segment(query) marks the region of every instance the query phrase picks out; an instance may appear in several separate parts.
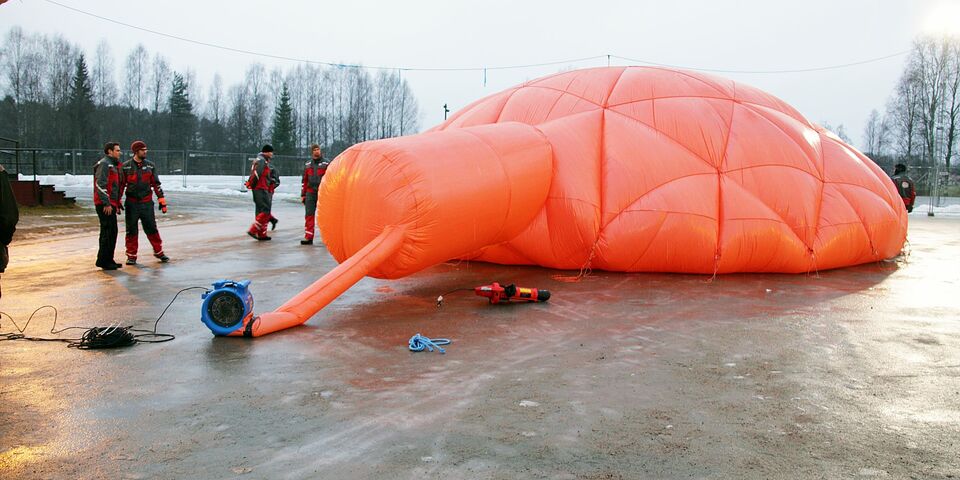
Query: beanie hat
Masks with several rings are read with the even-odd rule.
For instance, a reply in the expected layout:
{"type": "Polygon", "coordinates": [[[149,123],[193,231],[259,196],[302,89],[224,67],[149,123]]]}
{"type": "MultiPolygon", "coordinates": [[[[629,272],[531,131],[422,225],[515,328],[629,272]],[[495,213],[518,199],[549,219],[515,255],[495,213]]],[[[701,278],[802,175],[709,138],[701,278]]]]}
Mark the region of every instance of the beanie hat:
{"type": "Polygon", "coordinates": [[[261,149],[261,153],[269,153],[274,151],[273,147],[269,144],[265,144],[261,149]]]}
{"type": "Polygon", "coordinates": [[[147,148],[147,146],[144,141],[139,140],[132,142],[130,149],[132,153],[135,153],[141,149],[143,149],[147,148]]]}

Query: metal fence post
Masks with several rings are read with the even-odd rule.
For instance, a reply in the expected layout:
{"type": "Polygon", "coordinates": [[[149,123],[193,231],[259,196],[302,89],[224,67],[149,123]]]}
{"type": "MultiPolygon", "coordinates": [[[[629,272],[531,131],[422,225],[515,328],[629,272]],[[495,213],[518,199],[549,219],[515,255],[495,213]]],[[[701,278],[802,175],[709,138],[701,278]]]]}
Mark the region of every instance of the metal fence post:
{"type": "Polygon", "coordinates": [[[183,161],[182,162],[182,184],[185,189],[187,186],[187,157],[186,150],[181,152],[183,161]]]}

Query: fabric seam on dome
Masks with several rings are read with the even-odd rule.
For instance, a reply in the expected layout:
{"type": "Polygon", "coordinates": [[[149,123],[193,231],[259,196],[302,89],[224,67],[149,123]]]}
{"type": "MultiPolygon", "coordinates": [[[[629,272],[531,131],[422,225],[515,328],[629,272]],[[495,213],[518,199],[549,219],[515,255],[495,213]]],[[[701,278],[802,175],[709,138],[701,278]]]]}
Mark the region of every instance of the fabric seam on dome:
{"type": "MultiPolygon", "coordinates": [[[[716,169],[718,190],[717,193],[717,228],[714,276],[719,269],[720,263],[723,254],[722,250],[723,212],[723,169],[727,161],[733,122],[735,117],[735,111],[737,104],[734,100],[730,100],[730,112],[721,157],[716,169]]],[[[732,87],[733,93],[736,94],[736,83],[733,82],[732,87]]],[[[720,112],[717,112],[722,121],[723,117],[720,112]]]]}
{"type": "MultiPolygon", "coordinates": [[[[564,91],[556,98],[544,117],[544,121],[539,123],[545,123],[550,120],[550,116],[556,106],[563,97],[568,94],[567,91],[572,83],[578,78],[576,75],[571,75],[571,78],[564,88],[564,91]]],[[[580,98],[573,95],[576,98],[580,98]]]]}
{"type": "Polygon", "coordinates": [[[859,223],[863,229],[864,233],[868,240],[871,250],[871,254],[875,257],[879,257],[879,253],[875,245],[869,229],[868,229],[864,219],[850,200],[846,196],[842,190],[838,188],[838,192],[843,199],[850,207],[852,209],[859,220],[859,223]]]}
{"type": "Polygon", "coordinates": [[[666,214],[658,224],[656,230],[650,240],[645,247],[638,257],[632,262],[626,270],[630,271],[641,261],[652,246],[652,245],[662,230],[663,225],[666,223],[667,217],[671,212],[663,212],[666,214]]]}
{"type": "MultiPolygon", "coordinates": [[[[769,106],[754,102],[747,101],[730,97],[699,95],[670,95],[668,96],[664,96],[650,97],[635,99],[614,104],[609,104],[605,107],[610,109],[635,103],[658,100],[687,99],[685,98],[728,101],[740,104],[774,109],[769,106]]],[[[793,118],[792,116],[787,115],[788,117],[793,118]]],[[[810,128],[816,131],[816,130],[808,126],[810,128]]]]}
{"type": "Polygon", "coordinates": [[[567,94],[578,98],[584,101],[597,106],[597,107],[604,108],[601,104],[593,101],[580,95],[553,87],[542,86],[538,85],[530,85],[522,88],[527,88],[534,89],[534,88],[550,90],[567,94]]]}
{"type": "MultiPolygon", "coordinates": [[[[496,119],[496,120],[487,124],[493,124],[500,123],[501,117],[502,119],[503,112],[506,107],[512,99],[512,97],[516,95],[517,92],[521,91],[525,87],[521,87],[516,89],[512,92],[510,94],[506,100],[501,106],[496,119]]],[[[459,128],[465,128],[464,126],[459,128]]]]}
{"type": "MultiPolygon", "coordinates": [[[[611,217],[611,219],[602,225],[598,233],[598,238],[605,228],[633,205],[651,193],[671,183],[694,176],[715,175],[714,171],[706,173],[697,173],[689,174],[674,178],[660,184],[634,199],[630,201],[627,205],[611,217]]],[[[690,212],[668,211],[673,213],[685,214],[690,212]]],[[[698,214],[693,214],[706,217],[707,218],[713,218],[698,214]]],[[[603,217],[603,213],[601,210],[601,221],[603,217]]],[[[652,210],[655,211],[666,211],[668,210],[652,210]]]]}
{"type": "Polygon", "coordinates": [[[764,163],[766,164],[750,165],[746,166],[723,171],[723,173],[732,173],[750,169],[754,168],[767,167],[780,167],[798,171],[807,175],[819,182],[825,182],[808,171],[793,165],[781,164],[768,164],[764,163]]]}
{"type": "Polygon", "coordinates": [[[677,140],[656,128],[656,127],[617,111],[609,109],[603,109],[606,111],[610,111],[650,129],[657,134],[667,139],[674,144],[708,165],[711,170],[717,170],[717,167],[712,163],[706,159],[705,159],[685,145],[681,143],[677,140]]]}
{"type": "MultiPolygon", "coordinates": [[[[835,185],[841,185],[855,187],[860,188],[865,190],[869,193],[881,200],[884,200],[874,190],[866,186],[854,183],[849,182],[835,181],[825,182],[826,184],[835,185]]],[[[890,209],[890,212],[896,214],[893,208],[886,204],[886,202],[881,202],[890,209]]]]}
{"type": "MultiPolygon", "coordinates": [[[[535,85],[538,83],[546,81],[565,74],[572,73],[569,71],[563,71],[559,72],[525,82],[521,84],[518,88],[535,85]]],[[[574,70],[577,71],[582,71],[580,70],[574,70]]]]}
{"type": "MultiPolygon", "coordinates": [[[[795,226],[790,223],[779,214],[775,209],[758,197],[751,191],[738,182],[737,183],[743,193],[749,196],[765,207],[773,216],[777,218],[800,243],[812,249],[811,245],[804,241],[794,230],[795,226]]],[[[736,180],[731,178],[731,181],[737,182],[736,180]]],[[[738,169],[737,171],[744,170],[742,169],[738,169]]]]}
{"type": "Polygon", "coordinates": [[[528,264],[533,265],[538,265],[538,262],[534,261],[526,255],[518,248],[510,243],[514,240],[512,238],[511,240],[503,242],[500,244],[493,246],[502,246],[510,250],[519,257],[524,259],[528,264]]]}
{"type": "MultiPolygon", "coordinates": [[[[463,132],[474,138],[487,147],[490,152],[497,158],[497,164],[503,172],[505,178],[509,179],[508,170],[503,164],[503,159],[497,150],[484,139],[474,133],[474,132],[464,129],[463,132]]],[[[499,238],[506,226],[509,215],[504,215],[504,217],[500,227],[499,227],[495,238],[499,238]]],[[[507,201],[507,205],[513,208],[512,199],[512,190],[507,189],[509,197],[507,201]]],[[[549,142],[541,131],[535,127],[527,125],[531,128],[534,128],[540,134],[541,138],[549,144],[549,142]]],[[[552,159],[553,153],[551,147],[551,167],[553,164],[552,159]]],[[[507,213],[509,214],[509,209],[507,213]]]]}
{"type": "MultiPolygon", "coordinates": [[[[638,69],[644,69],[648,68],[652,70],[667,71],[665,72],[676,73],[682,75],[701,83],[717,91],[721,94],[727,93],[715,85],[709,83],[702,79],[698,78],[687,72],[683,70],[677,69],[676,70],[659,67],[638,67],[638,69]]],[[[732,82],[734,85],[734,90],[736,82],[732,82]]]]}
{"type": "Polygon", "coordinates": [[[601,107],[603,108],[607,108],[608,102],[619,83],[626,72],[631,67],[623,67],[620,73],[615,81],[611,86],[607,94],[603,100],[601,107]]]}
{"type": "MultiPolygon", "coordinates": [[[[795,144],[799,148],[805,159],[809,163],[813,170],[819,175],[823,175],[817,167],[816,163],[810,159],[800,142],[795,139],[785,130],[779,125],[778,125],[764,114],[761,109],[764,108],[770,108],[756,105],[743,104],[745,107],[751,111],[781,132],[795,144]]],[[[823,178],[817,177],[819,181],[823,181],[823,178]]]]}
{"type": "MultiPolygon", "coordinates": [[[[890,179],[890,177],[878,177],[874,171],[869,168],[864,160],[860,156],[862,153],[855,150],[844,142],[840,142],[839,146],[857,158],[874,177],[880,182],[884,182],[890,179]]],[[[887,196],[885,203],[893,209],[903,200],[898,196],[894,197],[890,195],[890,190],[886,190],[887,196]]],[[[871,160],[867,156],[867,160],[871,160]]],[[[833,141],[837,143],[839,142],[833,141]]]]}

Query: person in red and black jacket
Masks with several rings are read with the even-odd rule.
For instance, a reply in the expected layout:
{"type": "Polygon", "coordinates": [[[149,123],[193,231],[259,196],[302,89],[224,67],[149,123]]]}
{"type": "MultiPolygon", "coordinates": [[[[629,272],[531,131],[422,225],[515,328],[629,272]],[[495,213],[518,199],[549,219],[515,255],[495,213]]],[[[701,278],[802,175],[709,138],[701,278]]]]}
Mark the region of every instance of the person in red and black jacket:
{"type": "MultiPolygon", "coordinates": [[[[280,184],[280,178],[278,170],[275,164],[272,163],[272,158],[271,156],[270,174],[268,181],[268,188],[270,196],[270,204],[272,205],[272,200],[276,189],[280,184]]],[[[271,212],[269,220],[271,231],[275,230],[278,220],[272,213],[272,207],[271,208],[271,212]]]]}
{"type": "Polygon", "coordinates": [[[895,166],[894,175],[891,177],[897,189],[899,194],[904,202],[905,207],[908,213],[912,212],[914,206],[916,195],[915,185],[913,180],[906,173],[907,167],[903,164],[896,164],[895,166]]]}
{"type": "Polygon", "coordinates": [[[318,144],[311,144],[311,160],[305,164],[302,180],[301,197],[301,201],[305,207],[305,234],[304,239],[299,243],[302,245],[312,245],[315,233],[315,218],[317,205],[319,185],[330,163],[323,160],[321,148],[318,144]]]}
{"type": "Polygon", "coordinates": [[[267,224],[272,217],[271,213],[272,201],[272,192],[275,187],[272,176],[270,162],[273,155],[273,147],[268,144],[263,146],[259,155],[253,162],[250,175],[246,183],[247,188],[251,190],[255,206],[255,220],[247,232],[250,236],[260,241],[272,240],[266,233],[267,224]]]}
{"type": "Polygon", "coordinates": [[[121,192],[121,179],[119,171],[119,160],[121,152],[118,142],[109,142],[104,145],[105,156],[94,165],[94,202],[100,224],[99,247],[96,265],[104,270],[114,270],[122,266],[113,260],[118,232],[117,219],[117,213],[121,208],[120,204],[121,192]]]}
{"type": "Polygon", "coordinates": [[[131,150],[134,156],[122,164],[122,187],[126,194],[124,205],[125,211],[126,239],[126,264],[131,265],[137,264],[139,230],[137,222],[142,222],[144,231],[154,251],[154,256],[164,264],[169,261],[169,257],[163,252],[162,243],[157,227],[154,210],[153,194],[156,194],[160,212],[167,213],[167,205],[154,163],[146,159],[148,151],[147,146],[143,141],[137,140],[132,143],[131,150]]]}

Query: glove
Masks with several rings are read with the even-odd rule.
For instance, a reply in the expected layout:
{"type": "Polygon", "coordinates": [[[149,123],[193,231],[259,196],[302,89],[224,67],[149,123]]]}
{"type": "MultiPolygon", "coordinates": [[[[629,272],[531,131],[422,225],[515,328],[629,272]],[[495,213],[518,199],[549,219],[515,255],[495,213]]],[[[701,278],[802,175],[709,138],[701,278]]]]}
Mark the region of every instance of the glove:
{"type": "Polygon", "coordinates": [[[159,206],[158,204],[158,208],[162,213],[166,214],[167,212],[167,206],[166,201],[164,197],[160,197],[158,200],[159,206]]]}

